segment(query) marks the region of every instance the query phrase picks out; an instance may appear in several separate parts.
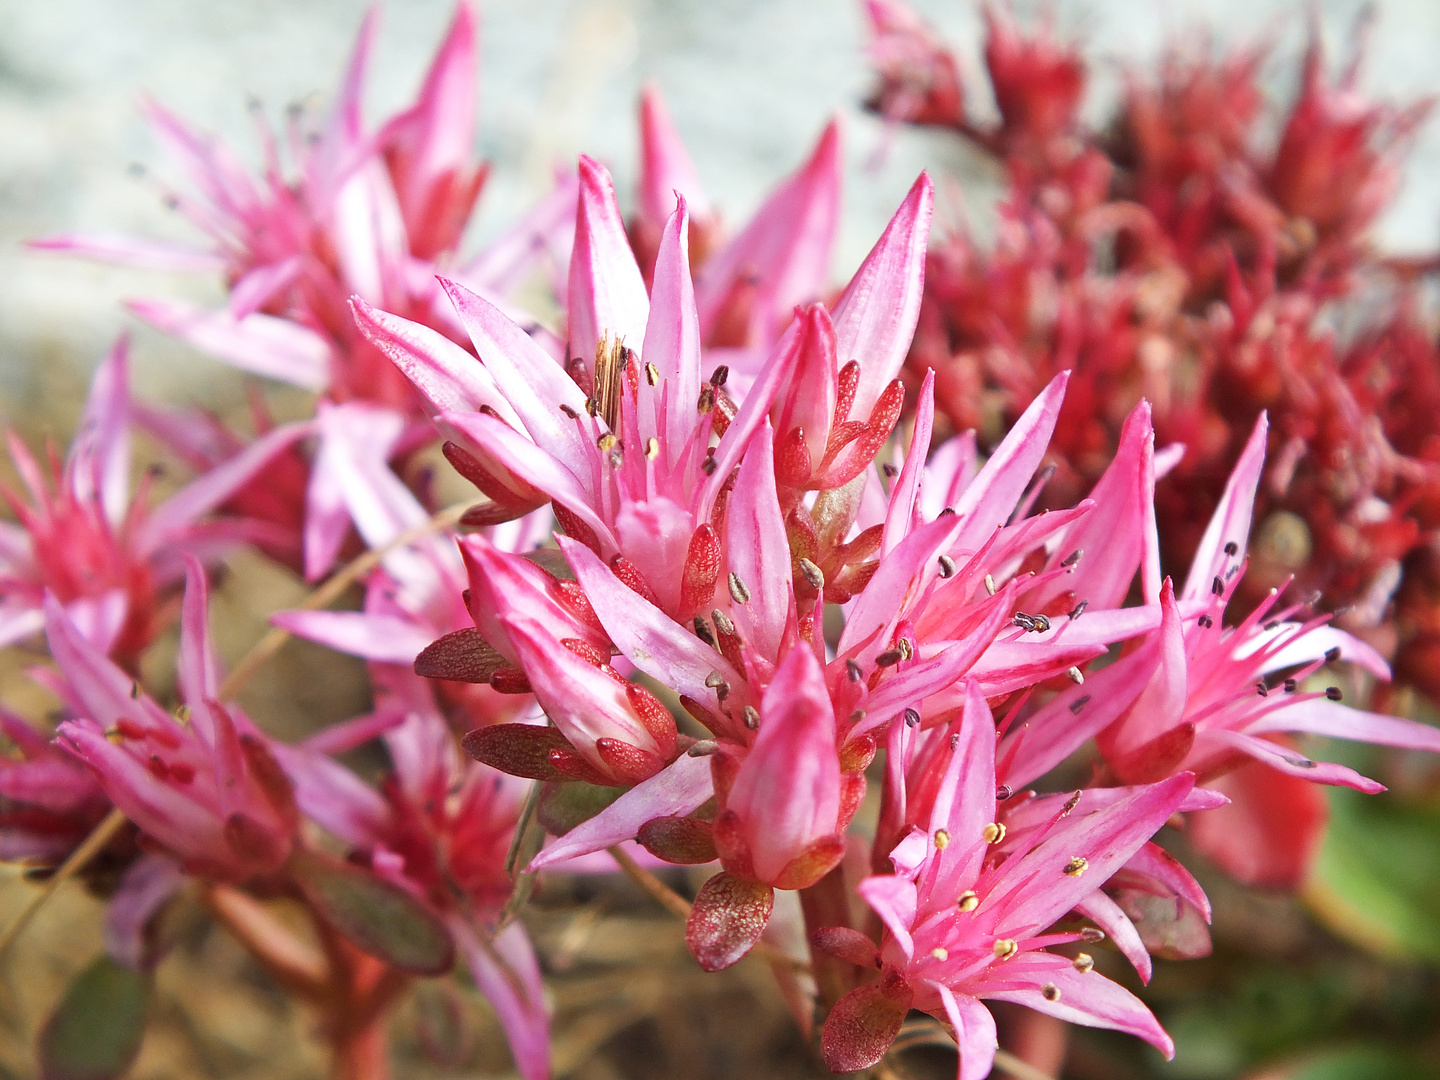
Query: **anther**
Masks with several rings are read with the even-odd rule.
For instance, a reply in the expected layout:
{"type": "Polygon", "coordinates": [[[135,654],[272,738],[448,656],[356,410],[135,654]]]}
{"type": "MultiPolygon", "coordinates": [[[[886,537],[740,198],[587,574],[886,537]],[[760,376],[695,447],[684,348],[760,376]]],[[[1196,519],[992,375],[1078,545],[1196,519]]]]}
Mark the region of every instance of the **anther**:
{"type": "Polygon", "coordinates": [[[733,601],[738,604],[744,604],[749,602],[751,595],[748,589],[737,573],[731,571],[728,577],[729,590],[733,601]]]}
{"type": "Polygon", "coordinates": [[[1238,552],[1238,544],[1234,541],[1229,541],[1224,546],[1224,553],[1228,556],[1235,556],[1238,552]]]}
{"type": "Polygon", "coordinates": [[[1079,562],[1083,555],[1083,549],[1078,548],[1064,559],[1060,565],[1066,568],[1072,567],[1079,562]]]}
{"type": "Polygon", "coordinates": [[[693,625],[696,636],[713,648],[716,646],[716,641],[703,617],[696,615],[693,621],[693,625]]]}
{"type": "Polygon", "coordinates": [[[896,645],[902,660],[907,661],[913,660],[914,652],[914,647],[909,639],[902,637],[897,640],[896,645]]]}
{"type": "Polygon", "coordinates": [[[569,418],[573,420],[578,419],[579,415],[573,408],[566,404],[562,403],[559,407],[561,412],[569,418]]]}
{"type": "Polygon", "coordinates": [[[603,452],[607,452],[612,450],[620,443],[615,435],[609,432],[605,432],[600,435],[597,440],[597,448],[603,452]]]}
{"type": "Polygon", "coordinates": [[[1326,688],[1325,695],[1328,700],[1334,701],[1338,701],[1342,700],[1342,692],[1339,687],[1332,686],[1326,688]]]}
{"type": "Polygon", "coordinates": [[[138,700],[141,695],[141,689],[138,681],[132,681],[130,692],[130,696],[132,700],[138,700]]]}
{"type": "Polygon", "coordinates": [[[984,584],[988,594],[992,596],[996,593],[997,589],[995,582],[992,575],[988,573],[984,576],[984,584]]]}
{"type": "Polygon", "coordinates": [[[713,457],[707,457],[702,460],[701,467],[702,471],[707,476],[713,475],[718,467],[717,463],[713,457]]]}
{"type": "Polygon", "coordinates": [[[937,850],[945,850],[948,846],[950,842],[950,835],[948,831],[942,828],[937,830],[934,835],[934,844],[937,850]]]}
{"type": "Polygon", "coordinates": [[[701,389],[697,403],[697,411],[701,414],[708,414],[714,411],[716,401],[713,387],[707,385],[701,389]]]}
{"type": "Polygon", "coordinates": [[[1288,678],[1284,680],[1284,688],[1286,692],[1292,693],[1296,691],[1298,686],[1298,681],[1294,678],[1288,678]]]}
{"type": "Polygon", "coordinates": [[[1326,651],[1325,656],[1325,662],[1330,663],[1337,662],[1341,657],[1341,651],[1339,647],[1333,647],[1326,651]]]}
{"type": "Polygon", "coordinates": [[[849,716],[849,721],[852,723],[858,723],[863,720],[864,720],[867,715],[866,709],[856,708],[849,716]]]}
{"type": "Polygon", "coordinates": [[[859,664],[853,659],[848,659],[846,663],[847,676],[853,682],[859,682],[863,676],[863,672],[859,664]]]}
{"type": "Polygon", "coordinates": [[[897,665],[903,657],[899,649],[892,649],[881,653],[874,659],[877,666],[882,668],[897,665]]]}
{"type": "Polygon", "coordinates": [[[996,801],[1005,801],[1013,796],[1013,789],[1007,784],[1002,784],[997,787],[996,792],[996,801]]]}
{"type": "Polygon", "coordinates": [[[719,633],[725,636],[736,636],[736,631],[733,622],[726,614],[718,609],[712,610],[712,619],[715,623],[716,628],[719,633]]]}
{"type": "Polygon", "coordinates": [[[988,843],[993,845],[1002,842],[1006,834],[1006,826],[1002,823],[992,823],[985,824],[981,831],[982,838],[988,843]]]}
{"type": "Polygon", "coordinates": [[[597,417],[599,413],[599,407],[598,403],[593,396],[585,399],[585,408],[588,415],[593,418],[597,417]]]}
{"type": "Polygon", "coordinates": [[[1018,950],[1018,943],[1013,939],[1003,938],[997,940],[994,944],[993,949],[995,957],[1000,960],[1008,960],[1017,954],[1018,950]]]}
{"type": "Polygon", "coordinates": [[[813,562],[807,558],[801,557],[798,561],[799,568],[804,578],[811,587],[817,590],[823,590],[825,583],[825,577],[823,571],[813,562]]]}
{"type": "Polygon", "coordinates": [[[1089,954],[1082,952],[1076,956],[1072,962],[1073,969],[1082,974],[1090,972],[1094,966],[1094,960],[1089,954]]]}
{"type": "Polygon", "coordinates": [[[1086,927],[1080,931],[1081,940],[1088,943],[1097,943],[1103,941],[1106,935],[1103,931],[1095,927],[1086,927]]]}
{"type": "Polygon", "coordinates": [[[1084,685],[1084,675],[1079,668],[1075,666],[1071,666],[1065,673],[1068,678],[1077,685],[1084,685]]]}
{"type": "Polygon", "coordinates": [[[979,899],[977,893],[972,890],[968,890],[959,895],[957,906],[960,911],[966,913],[973,911],[979,906],[979,899]]]}
{"type": "Polygon", "coordinates": [[[1268,689],[1265,683],[1263,682],[1257,682],[1256,686],[1258,695],[1263,698],[1268,696],[1268,689]]]}
{"type": "Polygon", "coordinates": [[[948,959],[948,951],[943,947],[936,946],[931,952],[932,958],[938,961],[944,961],[948,959]]]}
{"type": "Polygon", "coordinates": [[[907,707],[903,712],[904,721],[908,727],[915,728],[921,721],[921,717],[917,710],[912,707],[907,707]]]}
{"type": "Polygon", "coordinates": [[[711,671],[705,680],[705,685],[715,691],[718,699],[723,700],[730,694],[730,687],[727,681],[719,671],[711,671]]]}
{"type": "Polygon", "coordinates": [[[1073,792],[1062,807],[1059,816],[1061,818],[1067,817],[1075,808],[1083,794],[1083,790],[1078,790],[1073,792]]]}
{"type": "Polygon", "coordinates": [[[1215,596],[1219,596],[1223,594],[1224,589],[1224,585],[1222,580],[1219,576],[1215,576],[1212,580],[1211,590],[1215,596]]]}
{"type": "Polygon", "coordinates": [[[1068,614],[1068,618],[1073,621],[1079,618],[1088,607],[1088,599],[1082,599],[1068,614]]]}
{"type": "Polygon", "coordinates": [[[1079,877],[1088,869],[1089,865],[1088,860],[1080,856],[1075,856],[1070,858],[1063,870],[1064,874],[1069,877],[1079,877]]]}
{"type": "Polygon", "coordinates": [[[658,369],[652,362],[647,362],[644,367],[647,383],[652,387],[657,386],[660,380],[660,374],[658,369]]]}
{"type": "Polygon", "coordinates": [[[1073,715],[1078,715],[1091,699],[1090,695],[1082,695],[1070,703],[1069,708],[1073,715]]]}
{"type": "Polygon", "coordinates": [[[710,377],[709,382],[711,386],[716,387],[724,386],[728,378],[729,369],[727,365],[721,364],[715,368],[710,377]]]}
{"type": "Polygon", "coordinates": [[[952,557],[941,554],[938,559],[940,570],[940,578],[947,579],[953,576],[956,571],[956,564],[952,557]]]}
{"type": "Polygon", "coordinates": [[[744,721],[746,728],[753,731],[758,729],[760,717],[759,711],[753,706],[747,705],[743,711],[744,721]]]}
{"type": "Polygon", "coordinates": [[[887,479],[892,479],[899,473],[894,465],[889,463],[882,463],[881,470],[887,479]]]}
{"type": "Polygon", "coordinates": [[[719,743],[714,740],[698,740],[685,751],[688,757],[696,758],[710,756],[719,751],[719,743]]]}
{"type": "Polygon", "coordinates": [[[187,705],[181,705],[176,709],[175,714],[177,720],[182,724],[188,724],[192,715],[191,708],[187,705]]]}
{"type": "Polygon", "coordinates": [[[1048,982],[1042,985],[1041,992],[1043,997],[1048,1001],[1053,1003],[1060,1000],[1063,992],[1054,984],[1048,982]]]}
{"type": "Polygon", "coordinates": [[[647,439],[645,446],[645,455],[647,459],[652,460],[658,457],[660,446],[658,438],[653,436],[647,439]]]}

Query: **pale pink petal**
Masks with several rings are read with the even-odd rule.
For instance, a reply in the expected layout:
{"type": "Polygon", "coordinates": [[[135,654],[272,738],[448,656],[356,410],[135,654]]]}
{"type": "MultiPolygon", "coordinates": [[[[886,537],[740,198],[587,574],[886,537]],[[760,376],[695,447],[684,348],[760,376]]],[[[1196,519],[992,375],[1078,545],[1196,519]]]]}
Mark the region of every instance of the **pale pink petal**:
{"type": "Polygon", "coordinates": [[[885,520],[881,548],[882,557],[890,552],[910,531],[916,524],[916,508],[931,442],[934,414],[934,371],[928,369],[916,401],[916,409],[910,445],[898,479],[893,487],[885,520]]]}
{"type": "Polygon", "coordinates": [[[228,307],[230,313],[235,319],[240,320],[262,309],[278,294],[288,287],[301,275],[305,262],[302,256],[296,255],[279,262],[260,264],[248,272],[231,286],[228,307]]]}
{"type": "Polygon", "coordinates": [[[527,872],[535,872],[579,856],[602,850],[622,841],[634,838],[643,824],[656,817],[688,815],[714,794],[711,767],[708,757],[693,757],[683,754],[666,768],[625,793],[599,814],[574,828],[544,848],[530,863],[527,872]]]}
{"type": "Polygon", "coordinates": [[[749,591],[749,599],[744,605],[732,605],[731,612],[746,633],[746,642],[767,660],[777,660],[784,633],[794,611],[791,552],[779,504],[774,474],[772,435],[768,423],[762,427],[744,459],[728,505],[728,523],[726,531],[726,556],[730,572],[737,575],[749,591]]]}
{"type": "Polygon", "coordinates": [[[107,521],[118,527],[124,519],[129,506],[130,460],[130,398],[128,388],[128,339],[122,335],[96,370],[76,432],[69,457],[73,494],[84,504],[96,499],[103,509],[107,521]]]}
{"type": "Polygon", "coordinates": [[[154,270],[197,273],[222,272],[225,266],[224,259],[213,253],[187,245],[145,238],[106,234],[58,234],[29,242],[26,246],[32,249],[49,251],[154,270]]]}
{"type": "Polygon", "coordinates": [[[581,359],[591,371],[599,341],[606,335],[640,353],[649,312],[649,302],[642,277],[629,244],[608,171],[592,159],[582,154],[579,162],[580,190],[569,282],[569,357],[581,359]]]}
{"type": "Polygon", "coordinates": [[[315,750],[276,742],[271,744],[272,753],[294,787],[297,806],[302,814],[345,843],[358,848],[369,848],[386,840],[392,832],[391,811],[383,796],[346,767],[315,750]]]}
{"type": "Polygon", "coordinates": [[[466,958],[477,987],[491,1004],[506,1034],[517,1069],[524,1080],[547,1080],[549,1073],[549,1024],[540,969],[523,923],[513,921],[488,941],[483,940],[471,927],[458,917],[447,921],[466,958]]]}
{"type": "Polygon", "coordinates": [[[1252,735],[1274,732],[1298,732],[1410,749],[1440,752],[1440,728],[1422,722],[1365,711],[1322,697],[1299,700],[1266,713],[1257,721],[1246,726],[1245,733],[1252,735]]]}
{"type": "Polygon", "coordinates": [[[319,611],[289,611],[273,613],[270,620],[272,624],[301,638],[321,644],[338,651],[379,663],[410,664],[434,638],[434,633],[400,617],[351,612],[319,611]]]}
{"type": "Polygon", "coordinates": [[[1345,766],[1333,763],[1316,761],[1279,744],[1244,733],[1206,729],[1197,734],[1194,752],[1198,754],[1222,748],[1239,751],[1285,774],[1316,783],[1350,787],[1368,794],[1375,794],[1385,790],[1385,786],[1345,766]]]}
{"type": "Polygon", "coordinates": [[[128,307],[138,316],[164,332],[180,337],[198,350],[247,371],[318,392],[328,386],[331,345],[324,337],[290,320],[257,313],[238,319],[227,310],[209,311],[179,301],[141,300],[128,302],[128,307]]]}
{"type": "Polygon", "coordinates": [[[1077,903],[1074,910],[1094,923],[1130,961],[1135,968],[1142,982],[1148,984],[1152,976],[1153,965],[1149,953],[1132,921],[1114,900],[1101,891],[1097,890],[1077,903]]]}
{"type": "Polygon", "coordinates": [[[657,424],[655,434],[663,434],[668,462],[673,469],[695,426],[701,376],[701,345],[693,284],[691,280],[688,240],[688,211],[683,198],[665,226],[655,264],[643,353],[645,360],[656,366],[661,378],[652,398],[663,390],[665,397],[665,423],[663,429],[657,424]]]}
{"type": "Polygon", "coordinates": [[[573,236],[579,186],[577,174],[567,172],[557,177],[553,189],[483,249],[455,275],[455,280],[469,288],[482,288],[506,294],[524,282],[533,266],[548,253],[562,252],[561,266],[568,268],[573,236]]]}
{"type": "Polygon", "coordinates": [[[217,697],[220,680],[220,666],[211,644],[208,622],[208,584],[204,568],[193,557],[185,556],[186,584],[182,605],[179,654],[176,664],[177,677],[182,700],[192,705],[217,697]]]}
{"type": "Polygon", "coordinates": [[[186,878],[178,863],[162,854],[144,854],[126,869],[115,892],[107,901],[102,933],[107,953],[120,964],[139,971],[149,970],[158,958],[153,955],[153,942],[148,931],[150,921],[185,884],[186,878]]]}
{"type": "Polygon", "coordinates": [[[914,955],[914,944],[910,929],[915,920],[917,908],[917,892],[915,884],[906,878],[890,875],[879,875],[863,879],[856,887],[857,892],[879,916],[908,961],[914,955]]]}
{"type": "Polygon", "coordinates": [[[922,173],[832,310],[840,367],[856,359],[862,364],[850,419],[866,419],[886,386],[897,377],[912,340],[918,319],[925,275],[925,259],[934,201],[934,187],[927,173],[922,173]]]}
{"type": "Polygon", "coordinates": [[[663,227],[676,208],[676,192],[690,204],[691,212],[702,217],[710,212],[698,175],[671,119],[658,88],[654,83],[647,83],[641,91],[640,125],[641,153],[636,199],[638,216],[657,230],[663,227]]]}

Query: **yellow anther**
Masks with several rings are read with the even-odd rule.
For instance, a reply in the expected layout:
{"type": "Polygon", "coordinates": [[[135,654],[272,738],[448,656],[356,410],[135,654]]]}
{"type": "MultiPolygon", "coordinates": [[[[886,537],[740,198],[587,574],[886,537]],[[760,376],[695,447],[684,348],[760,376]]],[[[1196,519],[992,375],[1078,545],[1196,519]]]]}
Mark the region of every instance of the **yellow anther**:
{"type": "Polygon", "coordinates": [[[934,835],[934,843],[937,850],[944,850],[950,844],[950,835],[946,829],[937,829],[934,835]]]}
{"type": "Polygon", "coordinates": [[[1018,951],[1018,945],[1014,939],[1003,938],[996,941],[993,948],[995,957],[1000,960],[1007,960],[1015,956],[1018,951]]]}
{"type": "Polygon", "coordinates": [[[1067,863],[1063,870],[1064,875],[1072,877],[1080,877],[1089,867],[1088,860],[1080,856],[1073,856],[1067,863]]]}
{"type": "Polygon", "coordinates": [[[1087,973],[1093,969],[1094,965],[1093,957],[1089,954],[1081,952],[1075,958],[1072,962],[1074,969],[1082,974],[1087,973]]]}
{"type": "Polygon", "coordinates": [[[979,899],[977,893],[971,890],[967,890],[959,896],[957,905],[959,910],[964,913],[972,912],[979,906],[979,899]]]}
{"type": "Polygon", "coordinates": [[[985,841],[990,844],[998,844],[1004,840],[1006,833],[1006,825],[999,823],[989,823],[984,826],[982,830],[982,836],[985,841]]]}

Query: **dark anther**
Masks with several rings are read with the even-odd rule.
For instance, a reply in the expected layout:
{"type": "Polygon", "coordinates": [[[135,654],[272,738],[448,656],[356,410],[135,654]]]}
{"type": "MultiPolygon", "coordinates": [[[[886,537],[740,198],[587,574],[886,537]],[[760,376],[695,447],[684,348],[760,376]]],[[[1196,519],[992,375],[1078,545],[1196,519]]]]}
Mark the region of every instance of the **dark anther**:
{"type": "Polygon", "coordinates": [[[1284,682],[1284,690],[1287,692],[1292,693],[1296,691],[1298,684],[1296,679],[1292,678],[1287,678],[1284,682]]]}
{"type": "Polygon", "coordinates": [[[1343,696],[1342,691],[1337,687],[1332,686],[1326,688],[1325,693],[1326,698],[1332,701],[1341,701],[1343,696]]]}
{"type": "Polygon", "coordinates": [[[1267,697],[1268,695],[1268,688],[1264,682],[1260,682],[1256,683],[1258,696],[1267,697]]]}
{"type": "Polygon", "coordinates": [[[1338,661],[1341,657],[1341,649],[1337,646],[1329,649],[1325,654],[1325,659],[1327,663],[1333,663],[1338,661]]]}
{"type": "Polygon", "coordinates": [[[1224,585],[1220,576],[1215,576],[1212,581],[1212,593],[1217,596],[1223,595],[1224,585]]]}
{"type": "Polygon", "coordinates": [[[893,479],[898,473],[898,471],[894,465],[889,463],[883,463],[881,466],[881,470],[887,479],[893,479]]]}
{"type": "Polygon", "coordinates": [[[920,714],[913,708],[906,708],[903,715],[906,725],[913,728],[919,724],[921,719],[920,714]]]}
{"type": "Polygon", "coordinates": [[[902,658],[902,655],[899,649],[892,649],[879,654],[875,659],[876,665],[880,667],[888,667],[899,663],[902,658]]]}
{"type": "Polygon", "coordinates": [[[1228,556],[1235,556],[1238,552],[1238,543],[1231,541],[1224,544],[1224,553],[1228,556]]]}
{"type": "Polygon", "coordinates": [[[1002,784],[997,787],[996,792],[996,797],[997,801],[1005,801],[1012,797],[1013,793],[1011,787],[1007,784],[1002,784]]]}
{"type": "Polygon", "coordinates": [[[854,682],[859,682],[863,674],[861,667],[853,658],[846,661],[846,668],[849,679],[854,682]]]}
{"type": "Polygon", "coordinates": [[[1079,618],[1084,612],[1088,606],[1088,599],[1079,602],[1068,614],[1069,619],[1073,621],[1079,618]]]}
{"type": "Polygon", "coordinates": [[[1062,561],[1061,566],[1068,568],[1078,563],[1083,555],[1083,549],[1077,549],[1074,551],[1062,561]]]}
{"type": "Polygon", "coordinates": [[[694,631],[697,637],[713,648],[717,645],[715,639],[703,617],[697,615],[694,619],[694,631]]]}
{"type": "Polygon", "coordinates": [[[710,377],[709,382],[712,387],[719,387],[724,386],[728,378],[729,370],[728,365],[721,364],[715,368],[710,377]]]}
{"type": "Polygon", "coordinates": [[[1082,695],[1074,700],[1069,706],[1070,711],[1074,714],[1078,715],[1081,710],[1088,704],[1091,699],[1090,695],[1082,695]]]}

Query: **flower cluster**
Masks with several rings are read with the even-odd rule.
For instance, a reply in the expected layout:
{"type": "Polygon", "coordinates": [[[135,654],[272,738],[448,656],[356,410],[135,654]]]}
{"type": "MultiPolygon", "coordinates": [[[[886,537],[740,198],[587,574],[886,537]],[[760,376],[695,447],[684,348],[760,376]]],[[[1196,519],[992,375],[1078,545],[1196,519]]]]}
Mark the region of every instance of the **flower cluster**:
{"type": "Polygon", "coordinates": [[[1385,372],[1395,351],[1420,371],[1432,348],[1402,316],[1377,339],[1343,346],[1319,331],[1320,310],[1354,287],[1391,163],[1380,142],[1412,123],[1327,86],[1313,52],[1303,93],[1269,164],[1253,155],[1253,56],[1212,67],[1174,58],[1159,89],[1134,83],[1113,146],[1078,128],[1085,65],[1047,34],[1026,38],[1003,9],[990,8],[987,60],[1002,121],[984,129],[967,119],[958,62],[894,0],[871,0],[879,112],[891,120],[952,127],[1005,159],[1014,186],[994,254],[953,236],[930,248],[934,185],[921,174],[848,284],[828,290],[843,158],[835,122],[743,228],[727,235],[653,86],[641,98],[639,196],[627,221],[606,167],[586,156],[523,221],[471,261],[455,254],[487,170],[471,161],[477,17],[463,2],[413,106],[369,133],[358,107],[375,20],[367,19],[333,113],[312,139],[292,116],[289,177],[268,134],[262,180],[156,105],[150,113],[199,193],[175,199],[211,240],[204,250],[109,239],[55,238],[41,246],[223,274],[229,303],[217,312],[146,300],[133,310],[223,360],[315,391],[313,418],[276,427],[257,398],[254,439],[207,416],[168,413],[131,402],[124,342],[100,365],[72,449],[43,468],[17,438],[10,453],[29,497],[2,489],[18,521],[0,526],[0,648],[45,636],[50,661],[30,673],[60,704],[53,737],[0,710],[0,857],[50,872],[99,830],[106,842],[86,878],[108,894],[106,948],[115,962],[144,972],[164,959],[166,908],[196,899],[285,987],[315,1010],[345,1080],[386,1075],[384,1021],[410,978],[447,974],[460,959],[495,1010],[525,1080],[549,1076],[549,1019],[540,963],[519,912],[539,874],[705,866],[685,927],[690,954],[710,973],[764,951],[799,1022],[837,1073],[880,1063],[912,1008],[932,1014],[956,1039],[961,1080],[988,1076],[998,1047],[988,1000],[1138,1036],[1172,1055],[1170,1036],[1095,946],[1107,939],[1146,983],[1156,955],[1205,956],[1211,904],[1160,832],[1168,824],[1241,882],[1294,887],[1304,879],[1325,821],[1317,784],[1381,791],[1374,779],[1319,757],[1311,735],[1440,753],[1440,729],[1347,705],[1329,665],[1391,677],[1377,644],[1332,624],[1276,567],[1382,606],[1396,582],[1373,563],[1412,552],[1430,481],[1426,424],[1385,372]],[[292,744],[273,737],[236,700],[250,662],[226,676],[210,642],[208,591],[228,552],[246,544],[325,588],[363,587],[354,611],[307,605],[271,614],[274,628],[364,660],[374,708],[292,744]],[[158,505],[128,486],[134,429],[155,435],[199,474],[158,505]],[[438,514],[416,453],[434,444],[481,498],[438,514]],[[506,295],[548,268],[564,324],[543,328],[506,295]],[[1334,494],[1328,534],[1286,507],[1319,485],[1334,494]],[[175,691],[142,674],[176,622],[175,691]],[[375,740],[388,762],[372,784],[337,758],[375,740]],[[1180,344],[1206,364],[1199,397],[1177,390],[1180,344]],[[1316,536],[1313,558],[1281,559],[1285,528],[1316,536]],[[1003,390],[1003,424],[986,420],[983,387],[1003,390]],[[271,909],[277,899],[304,913],[304,936],[271,909]],[[1368,546],[1334,554],[1361,523],[1368,546]],[[1114,272],[1094,270],[1100,244],[1114,251],[1114,272]]]}

